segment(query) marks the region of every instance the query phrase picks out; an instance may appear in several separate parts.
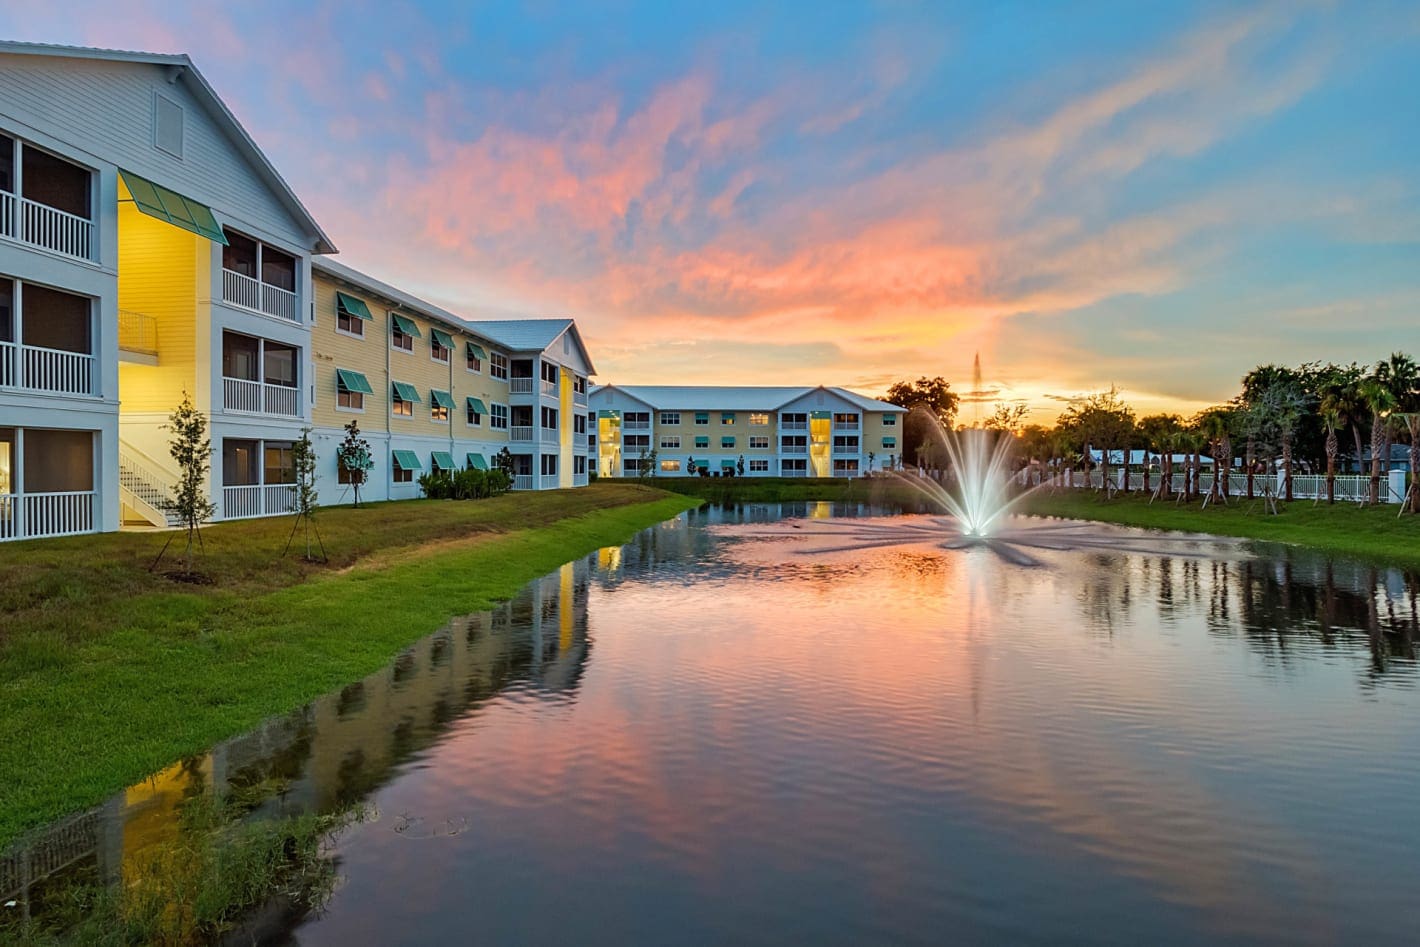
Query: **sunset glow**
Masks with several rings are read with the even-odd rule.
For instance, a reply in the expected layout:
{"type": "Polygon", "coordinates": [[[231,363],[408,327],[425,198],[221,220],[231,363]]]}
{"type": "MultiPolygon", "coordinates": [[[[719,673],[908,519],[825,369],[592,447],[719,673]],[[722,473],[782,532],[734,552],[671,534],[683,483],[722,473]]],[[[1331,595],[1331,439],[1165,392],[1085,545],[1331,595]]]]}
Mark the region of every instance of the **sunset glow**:
{"type": "Polygon", "coordinates": [[[472,318],[574,316],[595,352],[601,383],[835,384],[878,395],[895,379],[940,374],[965,389],[974,352],[981,351],[988,385],[1046,421],[1077,394],[1117,384],[1140,411],[1189,411],[1231,395],[1260,352],[1289,364],[1323,357],[1343,338],[1347,357],[1367,361],[1418,343],[1420,196],[1413,94],[1420,85],[1420,17],[1411,4],[1115,7],[1076,11],[967,5],[837,8],[830,16],[737,3],[665,13],[659,4],[503,9],[467,14],[461,4],[317,4],[302,12],[283,6],[122,1],[0,11],[0,31],[6,38],[190,53],[341,249],[340,260],[472,318]]]}

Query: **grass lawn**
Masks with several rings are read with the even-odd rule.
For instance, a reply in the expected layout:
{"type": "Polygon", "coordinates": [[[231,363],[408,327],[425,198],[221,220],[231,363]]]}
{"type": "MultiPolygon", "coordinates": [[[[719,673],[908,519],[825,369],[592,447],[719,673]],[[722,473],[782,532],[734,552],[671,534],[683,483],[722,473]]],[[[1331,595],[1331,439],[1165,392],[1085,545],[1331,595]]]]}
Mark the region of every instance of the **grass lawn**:
{"type": "Polygon", "coordinates": [[[1041,490],[1016,508],[1023,513],[1107,522],[1147,528],[1208,533],[1307,546],[1332,553],[1368,559],[1411,568],[1420,568],[1420,518],[1408,514],[1397,518],[1397,505],[1358,508],[1353,504],[1315,504],[1310,500],[1277,503],[1279,515],[1270,515],[1261,499],[1231,498],[1227,505],[1211,504],[1204,510],[1198,502],[1179,506],[1172,500],[1149,503],[1146,495],[1134,494],[1104,499],[1099,492],[1087,490],[1061,490],[1052,494],[1041,490]]]}
{"type": "Polygon", "coordinates": [[[203,530],[206,552],[198,566],[215,581],[210,585],[181,584],[147,570],[168,534],[126,533],[0,544],[0,809],[0,850],[25,830],[91,805],[166,765],[381,668],[402,647],[436,630],[451,617],[486,608],[559,565],[604,545],[621,544],[638,531],[696,504],[636,483],[602,483],[578,490],[516,494],[480,501],[411,501],[322,510],[317,520],[332,562],[306,565],[296,553],[280,558],[293,521],[288,517],[217,524],[203,530]]]}

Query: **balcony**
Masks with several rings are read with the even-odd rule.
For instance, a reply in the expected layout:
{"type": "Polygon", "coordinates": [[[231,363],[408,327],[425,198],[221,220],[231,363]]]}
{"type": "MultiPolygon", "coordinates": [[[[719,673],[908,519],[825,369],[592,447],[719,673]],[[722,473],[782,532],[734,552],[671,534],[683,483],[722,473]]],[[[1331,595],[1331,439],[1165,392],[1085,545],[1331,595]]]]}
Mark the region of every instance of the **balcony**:
{"type": "Polygon", "coordinates": [[[83,262],[97,262],[94,221],[6,192],[0,191],[0,235],[29,246],[51,251],[83,262]]]}
{"type": "Polygon", "coordinates": [[[850,446],[834,445],[832,448],[832,454],[836,456],[855,457],[859,455],[861,449],[856,445],[850,446]]]}
{"type": "Polygon", "coordinates": [[[780,453],[787,454],[807,454],[808,450],[807,445],[789,444],[783,444],[780,448],[780,453]]]}
{"type": "Polygon", "coordinates": [[[623,420],[622,427],[623,432],[632,432],[641,431],[648,432],[652,429],[650,420],[644,421],[637,421],[623,420]]]}
{"type": "Polygon", "coordinates": [[[152,315],[121,309],[118,314],[119,334],[119,347],[121,351],[133,352],[156,357],[158,351],[157,340],[157,321],[152,315]]]}
{"type": "Polygon", "coordinates": [[[533,393],[534,379],[530,377],[514,377],[509,380],[509,390],[511,394],[523,394],[530,395],[533,393]]]}
{"type": "Polygon", "coordinates": [[[240,308],[297,323],[301,322],[297,304],[297,294],[246,275],[223,268],[222,300],[226,303],[240,308]]]}
{"type": "Polygon", "coordinates": [[[223,377],[223,410],[242,413],[297,418],[302,416],[298,388],[275,385],[250,380],[223,377]]]}
{"type": "Polygon", "coordinates": [[[531,442],[533,439],[533,428],[529,425],[514,425],[509,428],[509,440],[515,442],[531,442]]]}
{"type": "Polygon", "coordinates": [[[585,389],[581,390],[576,390],[574,387],[573,398],[574,404],[585,406],[588,404],[588,395],[585,389]]]}
{"type": "Polygon", "coordinates": [[[806,478],[809,472],[805,469],[781,469],[781,477],[792,478],[796,477],[801,478],[806,478]]]}
{"type": "Polygon", "coordinates": [[[235,519],[250,518],[288,513],[293,510],[295,499],[295,486],[290,484],[269,485],[253,484],[223,487],[222,497],[223,501],[222,512],[224,519],[235,519]]]}
{"type": "Polygon", "coordinates": [[[95,492],[90,491],[58,492],[14,494],[0,494],[0,541],[73,535],[93,532],[95,528],[94,516],[95,492]]]}
{"type": "Polygon", "coordinates": [[[560,431],[555,428],[540,428],[540,439],[543,444],[550,444],[555,445],[560,442],[560,431]]]}
{"type": "Polygon", "coordinates": [[[835,432],[855,433],[859,431],[860,425],[858,421],[839,421],[835,420],[832,424],[832,430],[835,432]]]}
{"type": "Polygon", "coordinates": [[[540,489],[545,490],[558,489],[560,486],[560,479],[558,474],[544,474],[540,476],[540,489]]]}
{"type": "Polygon", "coordinates": [[[779,428],[784,431],[808,431],[808,421],[785,421],[781,420],[779,428]]]}
{"type": "Polygon", "coordinates": [[[0,342],[0,388],[7,388],[68,395],[94,395],[94,356],[90,354],[4,342],[0,342]]]}
{"type": "Polygon", "coordinates": [[[533,476],[529,474],[518,474],[513,476],[513,484],[512,489],[517,490],[532,490],[534,482],[533,476]]]}
{"type": "Polygon", "coordinates": [[[541,395],[556,397],[559,393],[559,383],[556,381],[550,381],[542,378],[540,385],[541,395]]]}
{"type": "Polygon", "coordinates": [[[573,443],[576,450],[586,450],[589,446],[588,435],[584,433],[574,433],[573,443]]]}

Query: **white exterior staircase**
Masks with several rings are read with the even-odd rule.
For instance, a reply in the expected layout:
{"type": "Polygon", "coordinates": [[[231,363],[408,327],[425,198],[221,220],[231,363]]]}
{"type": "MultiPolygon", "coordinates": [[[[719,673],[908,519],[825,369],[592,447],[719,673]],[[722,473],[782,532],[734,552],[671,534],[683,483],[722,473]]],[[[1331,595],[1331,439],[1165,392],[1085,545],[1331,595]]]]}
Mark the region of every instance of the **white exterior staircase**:
{"type": "Polygon", "coordinates": [[[180,520],[172,513],[164,509],[164,504],[170,493],[170,485],[175,478],[160,466],[127,443],[121,441],[119,462],[120,484],[120,496],[122,503],[153,526],[168,527],[180,525],[180,520]]]}

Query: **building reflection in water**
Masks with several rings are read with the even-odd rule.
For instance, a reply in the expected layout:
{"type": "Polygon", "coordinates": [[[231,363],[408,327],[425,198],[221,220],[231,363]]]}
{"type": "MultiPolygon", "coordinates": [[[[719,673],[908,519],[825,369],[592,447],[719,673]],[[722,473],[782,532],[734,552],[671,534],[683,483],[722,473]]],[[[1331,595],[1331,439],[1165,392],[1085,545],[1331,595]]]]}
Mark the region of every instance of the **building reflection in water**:
{"type": "Polygon", "coordinates": [[[574,700],[588,656],[587,587],[593,561],[605,560],[605,551],[569,564],[523,588],[514,599],[496,609],[461,618],[399,654],[386,668],[213,749],[210,753],[183,760],[118,794],[97,809],[63,821],[0,858],[0,903],[13,900],[24,915],[43,913],[47,899],[76,882],[120,883],[145,851],[177,836],[179,803],[199,793],[237,794],[255,801],[253,817],[332,809],[359,799],[394,776],[459,721],[478,715],[490,698],[514,691],[531,700],[574,700]]]}

